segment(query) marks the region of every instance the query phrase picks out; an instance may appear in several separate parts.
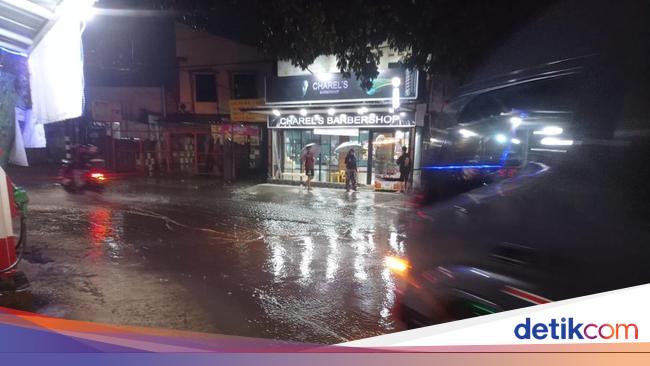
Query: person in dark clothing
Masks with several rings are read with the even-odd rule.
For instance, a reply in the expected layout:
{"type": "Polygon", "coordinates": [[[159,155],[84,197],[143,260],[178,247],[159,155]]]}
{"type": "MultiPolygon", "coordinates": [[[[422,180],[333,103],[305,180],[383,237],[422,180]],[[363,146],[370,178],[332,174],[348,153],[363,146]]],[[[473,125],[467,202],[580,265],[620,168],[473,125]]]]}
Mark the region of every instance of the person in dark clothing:
{"type": "Polygon", "coordinates": [[[307,179],[306,186],[308,190],[312,190],[311,182],[314,176],[315,160],[315,155],[311,150],[311,146],[307,146],[306,151],[302,159],[305,172],[307,179]]]}
{"type": "Polygon", "coordinates": [[[411,168],[411,160],[406,146],[402,146],[402,155],[398,158],[397,163],[399,167],[400,175],[400,190],[397,192],[406,192],[406,189],[408,181],[411,168]]]}
{"type": "Polygon", "coordinates": [[[354,153],[354,149],[350,149],[345,159],[346,173],[346,191],[350,192],[350,186],[355,192],[357,189],[357,159],[354,153]]]}

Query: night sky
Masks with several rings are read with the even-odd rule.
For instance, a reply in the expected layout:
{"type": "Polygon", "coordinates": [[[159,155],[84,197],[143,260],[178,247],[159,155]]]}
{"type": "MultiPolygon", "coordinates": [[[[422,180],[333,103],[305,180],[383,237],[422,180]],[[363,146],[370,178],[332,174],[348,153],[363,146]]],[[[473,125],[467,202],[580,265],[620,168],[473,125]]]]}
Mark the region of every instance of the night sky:
{"type": "MultiPolygon", "coordinates": [[[[171,85],[175,80],[175,51],[174,18],[169,14],[161,13],[157,16],[126,13],[122,15],[106,15],[101,12],[87,24],[83,37],[85,61],[86,83],[90,86],[150,86],[171,85]]],[[[99,2],[97,6],[101,8],[111,4],[122,8],[124,2],[108,1],[104,0],[99,2]]]]}

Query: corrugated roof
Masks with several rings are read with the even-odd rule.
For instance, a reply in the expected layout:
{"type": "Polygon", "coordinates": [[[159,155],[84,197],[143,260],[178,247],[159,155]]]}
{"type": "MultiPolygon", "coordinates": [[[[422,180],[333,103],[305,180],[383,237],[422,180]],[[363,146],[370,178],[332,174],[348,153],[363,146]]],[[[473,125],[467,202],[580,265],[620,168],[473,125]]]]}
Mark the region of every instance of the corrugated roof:
{"type": "Polygon", "coordinates": [[[63,0],[0,0],[0,47],[4,48],[10,51],[23,53],[27,54],[38,42],[49,29],[55,20],[56,16],[55,9],[63,0]]]}

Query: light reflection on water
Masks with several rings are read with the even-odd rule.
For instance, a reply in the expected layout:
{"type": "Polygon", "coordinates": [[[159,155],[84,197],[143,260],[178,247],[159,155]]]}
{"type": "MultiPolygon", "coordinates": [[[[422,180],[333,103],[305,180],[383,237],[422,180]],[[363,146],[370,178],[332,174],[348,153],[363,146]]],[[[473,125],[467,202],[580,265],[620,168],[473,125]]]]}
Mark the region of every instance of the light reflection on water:
{"type": "MultiPolygon", "coordinates": [[[[303,222],[288,224],[279,220],[261,221],[259,228],[265,238],[263,271],[269,274],[276,286],[268,287],[258,302],[269,317],[292,324],[298,319],[306,324],[315,324],[326,318],[333,329],[340,329],[342,335],[355,333],[355,329],[376,329],[378,333],[395,329],[396,325],[392,312],[396,299],[397,280],[384,263],[385,255],[404,255],[406,251],[404,226],[398,224],[393,213],[373,207],[369,200],[361,200],[351,204],[358,205],[349,210],[332,211],[314,210],[314,216],[324,215],[316,220],[301,212],[303,222]],[[267,301],[267,296],[273,296],[274,302],[267,301]],[[296,307],[296,303],[310,304],[296,307]],[[276,294],[281,287],[283,295],[276,294]],[[337,327],[338,323],[351,325],[337,327]]],[[[312,205],[327,205],[318,194],[313,194],[312,205]]]]}
{"type": "Polygon", "coordinates": [[[310,266],[313,259],[314,245],[313,241],[311,237],[304,237],[303,240],[304,245],[303,246],[301,264],[300,262],[301,283],[309,283],[311,276],[310,266]]]}
{"type": "Polygon", "coordinates": [[[335,275],[339,267],[339,261],[338,234],[331,228],[326,229],[326,235],[328,239],[328,247],[329,251],[327,256],[326,273],[326,279],[328,282],[334,280],[335,275]]]}
{"type": "Polygon", "coordinates": [[[122,238],[125,224],[124,221],[124,215],[122,211],[115,211],[101,207],[93,209],[88,216],[88,221],[90,225],[88,234],[90,238],[91,247],[87,255],[88,259],[96,261],[105,256],[111,259],[118,259],[122,257],[122,238]]]}

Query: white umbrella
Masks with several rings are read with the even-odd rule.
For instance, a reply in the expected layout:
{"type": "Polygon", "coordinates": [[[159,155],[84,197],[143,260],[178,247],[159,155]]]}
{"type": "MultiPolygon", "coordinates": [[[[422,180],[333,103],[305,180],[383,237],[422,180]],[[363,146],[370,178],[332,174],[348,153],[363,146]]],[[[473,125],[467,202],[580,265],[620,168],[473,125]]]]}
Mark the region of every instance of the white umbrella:
{"type": "Polygon", "coordinates": [[[362,144],[358,142],[356,142],[349,141],[341,144],[335,148],[335,153],[347,152],[351,149],[360,149],[362,148],[362,144]]]}
{"type": "Polygon", "coordinates": [[[320,153],[321,149],[320,145],[319,145],[315,143],[309,143],[302,148],[300,156],[301,160],[305,157],[307,150],[308,147],[311,148],[310,150],[314,157],[318,156],[320,153]]]}

